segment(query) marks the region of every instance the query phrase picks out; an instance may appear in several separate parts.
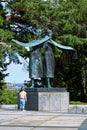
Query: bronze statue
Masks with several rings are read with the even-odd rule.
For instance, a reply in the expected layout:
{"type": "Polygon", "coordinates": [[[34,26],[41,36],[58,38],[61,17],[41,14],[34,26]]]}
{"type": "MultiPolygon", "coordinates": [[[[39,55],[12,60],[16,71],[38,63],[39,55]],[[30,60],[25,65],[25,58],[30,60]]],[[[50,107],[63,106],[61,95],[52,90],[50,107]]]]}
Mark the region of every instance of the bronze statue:
{"type": "Polygon", "coordinates": [[[40,78],[42,78],[40,79],[46,78],[47,82],[46,87],[51,88],[50,79],[50,78],[54,78],[55,65],[54,52],[54,48],[57,47],[63,49],[70,50],[75,52],[77,51],[73,48],[69,46],[66,46],[59,44],[52,40],[52,31],[50,30],[48,30],[47,34],[44,38],[40,40],[41,39],[37,39],[28,43],[24,43],[14,39],[11,40],[16,43],[25,47],[28,47],[33,49],[28,53],[30,53],[29,60],[29,78],[31,78],[32,83],[31,88],[34,88],[34,80],[40,78]],[[41,52],[41,48],[44,48],[45,52],[44,50],[44,55],[42,56],[41,52]]]}
{"type": "Polygon", "coordinates": [[[29,78],[33,79],[32,80],[32,84],[31,88],[35,87],[34,86],[34,79],[41,78],[43,77],[43,66],[42,62],[41,51],[39,47],[37,46],[38,47],[33,47],[33,49],[30,53],[29,60],[29,78]]]}

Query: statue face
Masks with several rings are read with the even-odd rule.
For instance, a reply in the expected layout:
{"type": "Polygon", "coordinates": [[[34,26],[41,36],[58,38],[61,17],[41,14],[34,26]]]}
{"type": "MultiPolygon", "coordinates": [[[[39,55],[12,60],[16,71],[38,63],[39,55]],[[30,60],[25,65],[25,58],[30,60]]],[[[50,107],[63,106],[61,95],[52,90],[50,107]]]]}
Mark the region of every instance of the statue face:
{"type": "Polygon", "coordinates": [[[48,36],[51,37],[52,37],[52,31],[50,30],[48,30],[47,33],[48,36]]]}

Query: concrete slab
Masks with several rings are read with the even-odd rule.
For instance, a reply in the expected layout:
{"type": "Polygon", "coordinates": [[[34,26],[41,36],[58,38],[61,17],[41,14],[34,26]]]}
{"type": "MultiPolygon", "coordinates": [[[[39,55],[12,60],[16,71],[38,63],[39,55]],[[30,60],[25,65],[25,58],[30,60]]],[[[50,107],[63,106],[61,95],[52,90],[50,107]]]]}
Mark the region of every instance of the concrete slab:
{"type": "MultiPolygon", "coordinates": [[[[87,117],[87,114],[78,114],[66,113],[50,112],[33,111],[28,111],[22,112],[16,109],[4,108],[6,109],[0,109],[0,130],[78,130],[81,125],[87,117]]],[[[81,128],[80,130],[82,130],[81,128]]]]}

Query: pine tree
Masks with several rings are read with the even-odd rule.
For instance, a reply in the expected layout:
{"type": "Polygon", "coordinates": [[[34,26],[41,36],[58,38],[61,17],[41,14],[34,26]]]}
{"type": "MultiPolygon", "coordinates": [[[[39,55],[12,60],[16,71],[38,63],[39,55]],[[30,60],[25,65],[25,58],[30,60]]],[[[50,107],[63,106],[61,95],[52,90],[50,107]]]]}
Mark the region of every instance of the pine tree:
{"type": "Polygon", "coordinates": [[[5,12],[4,12],[2,4],[0,2],[0,95],[6,86],[4,81],[5,77],[5,76],[9,75],[4,72],[6,72],[8,63],[6,63],[6,57],[8,49],[8,47],[7,47],[9,44],[9,42],[13,35],[13,33],[12,33],[7,29],[5,27],[7,23],[5,17],[5,12]]]}
{"type": "MultiPolygon", "coordinates": [[[[45,35],[45,32],[50,28],[53,32],[53,39],[57,42],[64,45],[69,45],[73,47],[77,50],[78,54],[78,60],[74,62],[73,60],[71,65],[69,61],[71,57],[71,55],[66,53],[67,52],[62,53],[62,51],[58,50],[55,51],[55,57],[57,57],[56,61],[57,71],[55,80],[59,79],[59,74],[62,79],[63,79],[63,77],[65,82],[62,81],[62,83],[66,83],[67,88],[71,91],[71,88],[75,91],[75,88],[77,93],[74,94],[79,95],[84,95],[84,88],[87,84],[87,83],[83,81],[87,80],[86,78],[83,78],[84,72],[85,69],[87,71],[86,67],[87,65],[87,0],[46,0],[48,1],[40,0],[16,0],[12,0],[8,2],[8,6],[11,10],[11,14],[10,17],[6,17],[7,21],[4,22],[5,18],[1,16],[3,16],[3,12],[0,12],[1,26],[0,35],[0,39],[1,39],[8,44],[10,43],[11,45],[11,50],[15,51],[16,50],[23,56],[29,56],[29,53],[26,53],[24,49],[10,42],[10,41],[13,36],[12,31],[7,30],[11,29],[9,25],[16,23],[26,24],[30,26],[32,26],[36,28],[41,28],[43,31],[43,35],[45,35]],[[3,25],[5,25],[9,29],[3,29],[3,25]],[[59,59],[59,55],[61,55],[61,59],[59,59]],[[69,63],[66,65],[65,67],[65,63],[69,63]],[[9,34],[11,35],[7,35],[7,33],[9,34]],[[66,60],[63,59],[67,58],[66,59],[66,60]]],[[[19,33],[15,32],[14,34],[14,38],[24,42],[31,41],[31,40],[36,38],[35,36],[30,34],[31,33],[19,33]]]]}

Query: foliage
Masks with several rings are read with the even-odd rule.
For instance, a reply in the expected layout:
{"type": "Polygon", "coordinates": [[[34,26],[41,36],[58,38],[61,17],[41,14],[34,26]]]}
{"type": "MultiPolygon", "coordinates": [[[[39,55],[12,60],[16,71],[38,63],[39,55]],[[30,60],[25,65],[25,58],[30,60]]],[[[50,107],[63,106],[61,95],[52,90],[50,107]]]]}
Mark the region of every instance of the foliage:
{"type": "Polygon", "coordinates": [[[75,105],[75,104],[78,105],[76,104],[81,105],[87,105],[87,103],[86,102],[74,101],[70,101],[70,104],[75,105]]]}
{"type": "Polygon", "coordinates": [[[16,90],[12,90],[8,89],[6,83],[2,80],[0,80],[0,104],[17,104],[18,96],[18,92],[16,90]]]}
{"type": "Polygon", "coordinates": [[[7,88],[6,87],[3,91],[2,95],[0,97],[0,104],[17,104],[18,96],[18,92],[15,90],[11,90],[7,88]]]}
{"type": "MultiPolygon", "coordinates": [[[[17,45],[11,42],[12,37],[21,41],[28,42],[36,38],[35,36],[30,33],[16,33],[18,32],[12,33],[12,32],[9,27],[9,24],[20,23],[24,24],[23,23],[27,24],[36,28],[41,28],[43,31],[43,35],[41,35],[41,38],[45,35],[47,30],[50,29],[53,31],[53,39],[57,42],[61,44],[68,45],[73,47],[77,50],[78,56],[78,60],[73,60],[72,58],[73,52],[67,52],[63,50],[61,50],[55,49],[55,56],[56,62],[55,73],[56,71],[54,82],[54,86],[59,86],[66,87],[69,92],[71,93],[71,97],[70,98],[71,100],[76,97],[75,101],[76,100],[85,100],[86,102],[87,84],[87,0],[58,0],[46,0],[48,1],[40,0],[13,0],[9,1],[8,6],[12,11],[12,15],[9,17],[5,17],[5,13],[6,14],[3,10],[1,6],[0,7],[0,33],[0,40],[5,42],[9,45],[11,45],[10,51],[17,51],[24,57],[28,57],[30,52],[26,52],[24,48],[17,45]]],[[[2,48],[0,54],[0,59],[2,59],[3,55],[7,50],[7,48],[2,48]]],[[[4,64],[3,60],[0,62],[4,64]]]]}
{"type": "Polygon", "coordinates": [[[6,89],[6,83],[2,80],[0,80],[0,96],[2,92],[1,92],[5,87],[6,89]]]}
{"type": "Polygon", "coordinates": [[[7,66],[10,64],[6,62],[6,56],[7,56],[9,51],[13,51],[12,50],[11,46],[9,49],[9,47],[11,44],[11,40],[14,36],[14,33],[10,30],[7,28],[7,26],[9,23],[10,22],[6,20],[6,13],[1,4],[0,2],[0,42],[4,44],[2,46],[0,43],[0,104],[10,104],[14,103],[13,104],[17,102],[16,100],[17,96],[15,95],[17,95],[15,91],[12,93],[12,91],[7,89],[6,86],[6,84],[4,80],[7,75],[8,77],[8,73],[6,73],[7,67],[7,66]]]}
{"type": "Polygon", "coordinates": [[[5,13],[1,4],[0,5],[0,42],[7,44],[8,45],[6,46],[4,46],[0,45],[0,83],[2,79],[3,81],[4,79],[7,74],[4,74],[5,70],[6,71],[8,63],[5,62],[5,58],[8,50],[8,47],[7,46],[9,45],[10,41],[13,36],[13,33],[9,31],[11,30],[6,29],[5,27],[7,23],[7,22],[5,18],[5,13]]]}

